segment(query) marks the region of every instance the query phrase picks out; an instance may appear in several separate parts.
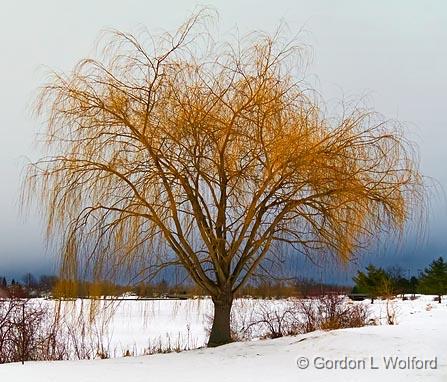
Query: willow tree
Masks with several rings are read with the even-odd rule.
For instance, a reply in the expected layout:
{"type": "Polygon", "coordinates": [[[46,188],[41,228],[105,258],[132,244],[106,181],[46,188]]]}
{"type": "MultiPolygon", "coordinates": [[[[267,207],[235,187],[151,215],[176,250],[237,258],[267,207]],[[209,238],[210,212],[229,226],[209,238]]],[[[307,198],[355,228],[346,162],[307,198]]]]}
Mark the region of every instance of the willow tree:
{"type": "Polygon", "coordinates": [[[299,45],[284,41],[281,35],[251,34],[233,43],[214,41],[210,33],[203,33],[203,15],[191,17],[176,33],[150,36],[141,43],[134,35],[115,31],[109,34],[99,59],[84,59],[68,74],[53,74],[37,99],[36,113],[45,119],[45,141],[48,155],[30,166],[26,194],[33,199],[37,197],[48,224],[48,235],[61,238],[61,270],[66,280],[77,280],[85,273],[99,279],[130,276],[150,277],[168,266],[181,266],[195,283],[210,295],[214,304],[214,319],[208,345],[216,346],[230,341],[230,312],[234,294],[272,254],[277,243],[309,256],[335,256],[344,262],[383,230],[401,230],[422,194],[422,184],[412,147],[404,138],[398,124],[385,121],[372,111],[354,107],[337,117],[327,117],[321,100],[305,86],[299,76],[302,51],[299,45]]]}

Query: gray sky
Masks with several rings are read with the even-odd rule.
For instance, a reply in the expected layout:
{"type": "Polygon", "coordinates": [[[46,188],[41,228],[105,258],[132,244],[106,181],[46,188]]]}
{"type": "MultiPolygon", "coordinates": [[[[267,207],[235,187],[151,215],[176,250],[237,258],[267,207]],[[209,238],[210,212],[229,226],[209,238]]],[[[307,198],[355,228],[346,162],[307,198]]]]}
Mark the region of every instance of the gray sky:
{"type": "MultiPolygon", "coordinates": [[[[234,31],[235,26],[242,33],[254,30],[273,30],[282,19],[287,23],[292,32],[305,28],[303,40],[313,46],[313,60],[307,72],[309,81],[314,83],[325,98],[332,100],[366,96],[368,103],[387,117],[405,121],[409,130],[409,137],[420,146],[422,173],[436,179],[443,188],[447,188],[447,151],[445,144],[447,137],[447,74],[447,1],[437,1],[362,1],[356,0],[328,1],[240,1],[232,0],[201,2],[181,0],[173,1],[144,1],[88,0],[66,1],[47,0],[33,1],[16,0],[1,2],[0,23],[0,106],[1,110],[0,137],[0,275],[20,275],[28,271],[36,273],[52,271],[55,253],[45,248],[42,232],[42,224],[34,213],[19,218],[18,197],[22,169],[27,157],[34,159],[40,155],[32,145],[40,124],[31,117],[29,107],[36,89],[44,80],[45,66],[62,71],[70,70],[78,59],[91,55],[99,30],[111,27],[134,32],[145,26],[150,30],[175,29],[199,4],[213,6],[219,13],[221,31],[234,31]]],[[[447,254],[447,206],[443,195],[432,197],[428,233],[424,240],[417,240],[411,235],[405,237],[399,250],[384,245],[373,257],[366,258],[361,264],[371,260],[381,264],[398,264],[414,272],[435,257],[447,254]]]]}

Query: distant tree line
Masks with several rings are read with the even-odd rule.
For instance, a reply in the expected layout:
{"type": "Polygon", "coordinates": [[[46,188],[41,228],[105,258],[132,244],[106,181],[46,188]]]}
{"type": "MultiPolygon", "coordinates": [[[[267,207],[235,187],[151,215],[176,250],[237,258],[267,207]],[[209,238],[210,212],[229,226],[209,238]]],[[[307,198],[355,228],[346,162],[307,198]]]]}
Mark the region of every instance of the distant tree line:
{"type": "MultiPolygon", "coordinates": [[[[79,298],[95,298],[103,296],[121,296],[125,294],[141,298],[188,298],[196,296],[207,296],[206,291],[188,282],[176,283],[170,282],[164,278],[158,281],[140,283],[134,286],[121,285],[106,281],[84,282],[59,279],[55,276],[44,275],[37,278],[30,273],[26,273],[18,282],[14,278],[8,283],[5,277],[0,277],[0,297],[16,297],[20,298],[29,297],[79,298]]],[[[331,293],[346,294],[351,288],[346,286],[319,282],[312,279],[300,278],[293,278],[286,281],[282,280],[275,281],[269,280],[263,280],[249,283],[239,290],[236,297],[279,298],[285,298],[293,296],[300,297],[311,297],[331,293]]]]}
{"type": "MultiPolygon", "coordinates": [[[[365,271],[359,271],[353,279],[355,284],[353,288],[346,286],[319,282],[312,279],[300,278],[294,278],[287,280],[261,280],[249,283],[239,290],[236,297],[276,298],[299,297],[311,297],[329,294],[363,294],[371,298],[372,302],[379,297],[402,296],[419,293],[436,295],[440,303],[443,295],[447,294],[447,263],[441,257],[434,261],[417,276],[409,276],[401,267],[393,267],[386,270],[371,264],[366,267],[365,271]]],[[[5,277],[0,277],[0,297],[18,297],[93,298],[104,296],[121,296],[126,294],[141,298],[185,298],[208,295],[205,291],[194,285],[186,282],[172,283],[165,279],[151,282],[143,282],[131,287],[127,285],[121,285],[107,281],[83,282],[60,279],[53,275],[43,275],[38,278],[31,273],[27,273],[19,280],[12,279],[9,283],[5,277]]]]}
{"type": "Polygon", "coordinates": [[[405,272],[400,267],[394,267],[387,270],[375,266],[371,264],[367,266],[365,272],[359,271],[353,279],[355,284],[352,293],[366,294],[371,298],[372,302],[378,297],[386,297],[409,294],[415,295],[417,293],[436,295],[439,303],[441,303],[442,295],[447,294],[447,264],[441,256],[434,261],[417,276],[405,277],[405,272]]]}
{"type": "Polygon", "coordinates": [[[51,294],[58,281],[58,277],[53,275],[42,275],[37,278],[31,273],[26,273],[20,280],[12,279],[8,282],[7,278],[0,275],[0,297],[16,297],[20,298],[31,297],[40,297],[51,294]]]}

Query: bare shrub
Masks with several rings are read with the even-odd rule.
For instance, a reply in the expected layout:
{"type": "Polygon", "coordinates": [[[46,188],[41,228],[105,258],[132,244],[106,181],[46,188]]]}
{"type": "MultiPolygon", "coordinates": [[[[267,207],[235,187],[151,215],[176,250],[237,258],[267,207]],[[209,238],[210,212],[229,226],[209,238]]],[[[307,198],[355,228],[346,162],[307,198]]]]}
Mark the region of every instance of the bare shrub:
{"type": "Polygon", "coordinates": [[[74,319],[60,310],[59,304],[49,304],[42,300],[13,298],[0,300],[0,363],[51,360],[110,358],[110,345],[104,332],[103,328],[93,325],[78,316],[74,319]]]}
{"type": "Polygon", "coordinates": [[[319,298],[317,301],[319,316],[318,314],[319,322],[319,328],[323,330],[339,329],[344,328],[357,327],[366,326],[368,319],[368,311],[366,306],[361,304],[350,304],[346,303],[345,298],[338,295],[326,295],[319,298]]]}
{"type": "Polygon", "coordinates": [[[311,332],[319,329],[319,313],[314,299],[300,299],[295,301],[296,308],[300,315],[300,333],[306,333],[311,332]]]}
{"type": "Polygon", "coordinates": [[[394,303],[395,293],[391,280],[386,279],[381,288],[381,294],[386,301],[386,323],[389,325],[393,325],[397,324],[397,310],[394,303]]]}
{"type": "Polygon", "coordinates": [[[258,300],[252,301],[251,305],[246,304],[236,304],[231,314],[232,318],[231,327],[236,334],[235,339],[249,340],[255,338],[278,338],[283,336],[300,334],[318,330],[328,330],[364,326],[370,323],[367,305],[348,303],[345,298],[337,295],[325,295],[318,298],[308,299],[293,299],[283,300],[275,304],[267,300],[258,300]]]}
{"type": "Polygon", "coordinates": [[[273,305],[265,301],[262,301],[253,312],[252,320],[243,330],[245,337],[251,338],[256,336],[256,332],[262,338],[277,338],[289,335],[293,335],[299,333],[299,327],[300,327],[296,308],[292,302],[288,301],[280,305],[273,305]]]}
{"type": "Polygon", "coordinates": [[[43,360],[62,359],[64,354],[64,349],[62,349],[57,340],[58,334],[57,328],[51,320],[50,311],[46,305],[39,303],[31,303],[25,299],[14,299],[0,300],[0,363],[15,362],[22,362],[30,360],[43,360]]]}
{"type": "Polygon", "coordinates": [[[396,315],[397,317],[397,312],[393,301],[389,299],[387,299],[386,302],[386,312],[387,324],[389,325],[393,325],[397,324],[397,320],[396,315]]]}

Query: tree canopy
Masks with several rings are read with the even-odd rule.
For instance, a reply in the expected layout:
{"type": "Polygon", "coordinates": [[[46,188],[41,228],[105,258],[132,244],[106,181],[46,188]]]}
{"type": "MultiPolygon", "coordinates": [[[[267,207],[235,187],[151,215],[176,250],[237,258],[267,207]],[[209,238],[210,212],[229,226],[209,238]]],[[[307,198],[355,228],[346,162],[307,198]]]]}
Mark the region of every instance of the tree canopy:
{"type": "Polygon", "coordinates": [[[437,258],[439,259],[433,261],[423,272],[420,277],[420,288],[422,292],[430,294],[434,294],[438,296],[439,303],[441,303],[441,296],[447,293],[447,264],[442,257],[437,258]]]}

